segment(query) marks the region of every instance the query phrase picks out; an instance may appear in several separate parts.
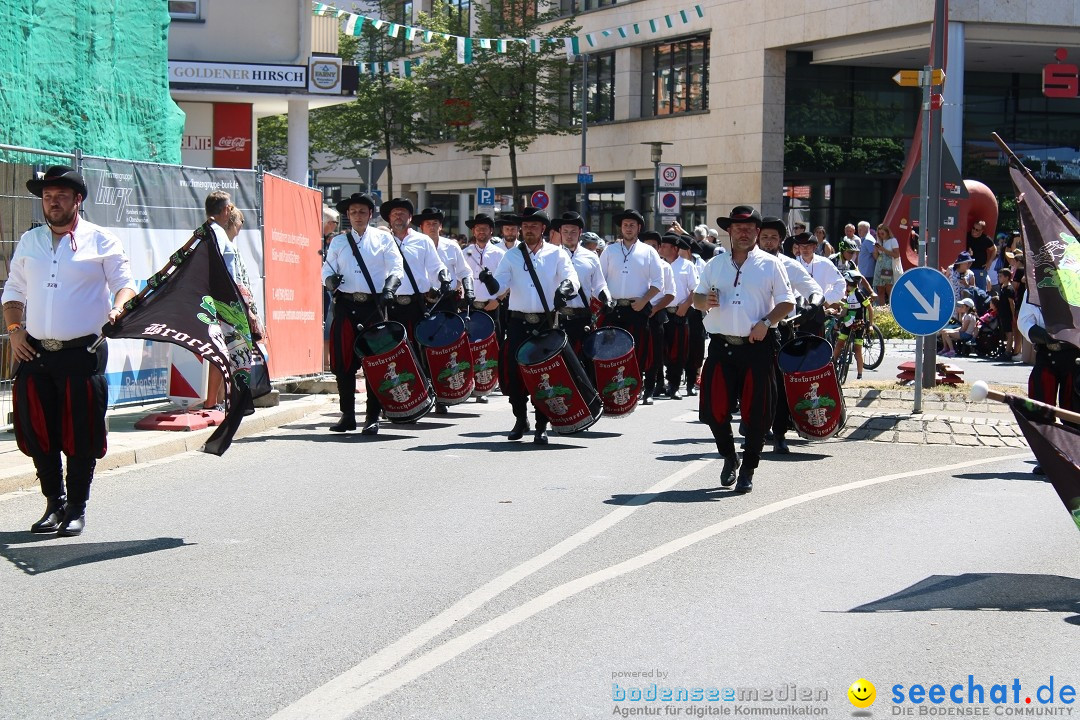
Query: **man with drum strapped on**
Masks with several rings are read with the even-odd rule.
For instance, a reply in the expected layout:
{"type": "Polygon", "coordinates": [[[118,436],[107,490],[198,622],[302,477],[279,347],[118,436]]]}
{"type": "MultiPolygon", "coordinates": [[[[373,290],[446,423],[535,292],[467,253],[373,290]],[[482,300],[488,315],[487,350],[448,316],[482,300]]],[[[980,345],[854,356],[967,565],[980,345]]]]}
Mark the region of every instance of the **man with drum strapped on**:
{"type": "MultiPolygon", "coordinates": [[[[359,327],[381,322],[388,302],[392,303],[403,274],[401,255],[392,236],[388,232],[369,225],[376,207],[374,199],[366,194],[355,193],[337,204],[337,210],[349,220],[350,230],[333,238],[330,243],[322,269],[322,282],[333,293],[335,311],[329,334],[330,350],[330,366],[337,382],[341,419],[329,428],[331,432],[346,432],[356,429],[355,404],[356,373],[361,364],[354,347],[359,327]]],[[[377,435],[382,407],[369,384],[366,393],[366,418],[362,432],[366,435],[377,435]]]]}
{"type": "Polygon", "coordinates": [[[397,246],[402,256],[403,279],[394,299],[394,303],[389,306],[389,319],[402,324],[406,330],[409,344],[418,360],[422,363],[424,355],[415,341],[415,325],[423,318],[429,303],[449,295],[451,287],[450,274],[443,262],[440,254],[431,239],[411,226],[414,209],[411,201],[405,198],[395,198],[380,205],[380,216],[389,223],[397,246]]]}
{"type": "Polygon", "coordinates": [[[617,306],[604,312],[599,325],[619,327],[629,332],[633,337],[640,372],[645,376],[652,364],[652,351],[648,323],[652,308],[649,301],[661,292],[664,285],[663,263],[656,251],[638,239],[645,224],[642,216],[637,210],[627,209],[613,217],[621,238],[620,242],[609,244],[600,256],[601,265],[609,291],[617,306]]]}
{"type": "Polygon", "coordinates": [[[444,265],[448,270],[451,280],[450,291],[441,298],[431,310],[456,313],[464,307],[470,307],[475,299],[473,276],[466,261],[463,251],[458,243],[440,235],[445,219],[444,212],[437,208],[426,208],[420,214],[413,217],[413,221],[434,244],[444,265]]]}
{"type": "MultiPolygon", "coordinates": [[[[801,301],[815,309],[805,316],[812,322],[817,314],[824,318],[822,305],[824,298],[821,287],[809,274],[801,263],[785,254],[780,253],[781,242],[787,234],[786,225],[779,217],[764,217],[759,236],[760,249],[780,259],[786,271],[798,305],[801,301]]],[[[785,436],[791,419],[783,382],[783,375],[778,364],[774,364],[777,386],[775,409],[772,426],[774,452],[787,455],[790,451],[785,436]]],[[[787,342],[794,338],[795,328],[790,322],[784,322],[776,328],[778,350],[787,342]]],[[[793,247],[800,240],[809,238],[811,242],[816,242],[810,233],[803,232],[791,238],[793,247]]],[[[795,316],[794,310],[789,316],[789,320],[795,316]]],[[[809,327],[804,329],[813,332],[809,327]]]]}
{"type": "MultiPolygon", "coordinates": [[[[663,275],[663,286],[660,293],[650,300],[650,313],[648,321],[648,331],[651,360],[649,369],[643,373],[643,392],[641,398],[641,405],[651,405],[653,396],[658,385],[662,395],[664,388],[664,365],[668,319],[666,310],[675,297],[675,282],[672,268],[667,262],[661,261],[661,267],[663,275]]],[[[640,233],[640,241],[659,253],[661,235],[655,231],[648,230],[640,233]]]]}
{"type": "MultiPolygon", "coordinates": [[[[473,218],[466,221],[466,226],[473,232],[474,242],[464,249],[465,259],[474,279],[474,289],[476,297],[472,305],[473,309],[481,311],[488,315],[494,323],[496,337],[502,345],[504,341],[503,319],[499,309],[498,286],[494,281],[493,274],[505,252],[503,248],[491,242],[496,221],[485,213],[479,213],[473,218]]],[[[488,398],[479,397],[477,402],[486,403],[488,398]]]]}
{"type": "Polygon", "coordinates": [[[595,327],[591,307],[591,299],[596,298],[606,309],[610,304],[610,298],[600,264],[599,256],[580,245],[580,236],[585,224],[577,212],[564,212],[562,217],[552,221],[553,225],[557,224],[561,226],[562,247],[569,255],[579,280],[579,290],[559,311],[560,318],[559,327],[566,332],[571,346],[581,360],[584,367],[588,367],[588,363],[582,352],[582,341],[585,335],[595,327]]]}
{"type": "Polygon", "coordinates": [[[688,314],[692,307],[693,293],[697,286],[699,278],[698,271],[693,262],[683,256],[691,247],[690,237],[668,231],[661,239],[660,256],[670,265],[674,282],[674,299],[665,309],[668,321],[665,333],[664,363],[667,387],[666,394],[671,399],[682,399],[679,393],[684,369],[688,361],[690,332],[688,314]]]}
{"type": "Polygon", "coordinates": [[[773,328],[795,308],[794,298],[784,266],[779,259],[756,247],[762,220],[757,210],[749,206],[736,206],[727,217],[717,218],[718,226],[729,233],[732,252],[715,256],[707,263],[694,295],[694,306],[705,313],[704,324],[710,335],[708,354],[703,371],[700,404],[700,419],[711,428],[719,452],[725,459],[720,481],[723,487],[735,486],[735,492],[746,493],[752,491],[752,480],[772,417],[777,389],[774,369],[776,353],[773,328]],[[732,410],[735,398],[740,398],[740,412],[745,430],[744,456],[741,468],[731,429],[732,410]]]}
{"type": "MultiPolygon", "coordinates": [[[[514,250],[504,254],[494,275],[502,296],[509,292],[509,316],[507,326],[507,338],[502,349],[500,363],[500,379],[504,393],[509,397],[516,421],[507,439],[520,440],[529,428],[528,413],[528,397],[521,375],[517,358],[518,349],[534,333],[550,329],[554,323],[554,311],[577,293],[579,287],[578,278],[568,253],[544,241],[544,235],[550,222],[546,214],[538,208],[528,207],[521,216],[521,242],[514,250]],[[533,279],[534,273],[539,285],[533,279]]],[[[548,443],[546,432],[549,418],[534,406],[536,425],[534,443],[544,445],[548,443]]]]}

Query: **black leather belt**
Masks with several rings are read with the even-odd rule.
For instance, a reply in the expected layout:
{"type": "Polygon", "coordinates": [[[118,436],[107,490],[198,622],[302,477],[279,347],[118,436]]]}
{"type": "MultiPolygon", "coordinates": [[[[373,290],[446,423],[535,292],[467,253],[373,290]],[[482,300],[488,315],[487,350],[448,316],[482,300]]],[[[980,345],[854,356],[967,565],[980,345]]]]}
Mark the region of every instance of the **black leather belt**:
{"type": "Polygon", "coordinates": [[[727,344],[736,346],[746,344],[749,340],[749,336],[732,336],[724,334],[714,334],[710,333],[710,339],[719,340],[727,343],[727,344]]]}
{"type": "Polygon", "coordinates": [[[511,310],[509,314],[511,318],[521,320],[529,324],[541,324],[547,320],[547,313],[531,313],[511,310]]]}
{"type": "Polygon", "coordinates": [[[68,349],[79,348],[85,348],[89,346],[96,340],[97,336],[93,335],[89,335],[70,340],[38,339],[32,338],[43,351],[52,352],[68,349]]]}
{"type": "Polygon", "coordinates": [[[374,299],[376,295],[361,292],[349,293],[339,291],[336,293],[337,297],[360,303],[367,302],[374,299]]]}

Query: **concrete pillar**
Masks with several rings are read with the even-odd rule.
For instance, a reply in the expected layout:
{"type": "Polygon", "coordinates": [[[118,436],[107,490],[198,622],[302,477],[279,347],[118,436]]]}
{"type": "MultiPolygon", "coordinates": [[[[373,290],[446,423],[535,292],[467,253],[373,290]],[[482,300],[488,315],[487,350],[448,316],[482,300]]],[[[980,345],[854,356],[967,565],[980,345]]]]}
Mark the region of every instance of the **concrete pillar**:
{"type": "Polygon", "coordinates": [[[557,207],[556,192],[554,176],[544,176],[544,190],[548,195],[550,199],[549,207],[544,210],[551,217],[562,214],[562,209],[557,207]]]}
{"type": "Polygon", "coordinates": [[[965,26],[963,22],[950,21],[948,25],[948,53],[944,91],[944,102],[942,120],[943,139],[958,167],[962,168],[963,138],[963,115],[965,48],[965,26]]]}
{"type": "Polygon", "coordinates": [[[306,185],[308,181],[309,159],[309,113],[307,100],[289,100],[288,104],[287,157],[287,168],[288,178],[297,183],[306,185]]]}
{"type": "Polygon", "coordinates": [[[626,171],[624,174],[624,205],[625,209],[640,209],[639,187],[634,171],[626,171]]]}
{"type": "Polygon", "coordinates": [[[425,184],[416,184],[414,187],[417,197],[416,204],[416,209],[418,213],[429,206],[428,192],[425,184]]]}
{"type": "Polygon", "coordinates": [[[469,231],[465,223],[466,220],[471,218],[470,202],[471,194],[467,192],[463,192],[458,195],[458,210],[459,216],[458,227],[456,231],[458,233],[467,235],[469,231]]]}

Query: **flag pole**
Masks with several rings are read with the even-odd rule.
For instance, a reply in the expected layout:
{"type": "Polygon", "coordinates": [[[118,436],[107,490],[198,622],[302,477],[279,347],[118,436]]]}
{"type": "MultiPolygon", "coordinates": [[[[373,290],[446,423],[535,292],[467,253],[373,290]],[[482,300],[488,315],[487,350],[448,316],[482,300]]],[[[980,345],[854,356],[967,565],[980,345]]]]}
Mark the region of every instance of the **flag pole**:
{"type": "MultiPolygon", "coordinates": [[[[147,295],[159,288],[168,278],[171,270],[181,264],[190,253],[197,242],[204,239],[211,230],[208,221],[196,229],[187,242],[171,255],[167,263],[156,273],[152,276],[145,287],[137,294],[125,302],[116,319],[118,321],[125,316],[128,311],[133,309],[145,299],[147,295]]],[[[87,348],[87,352],[94,353],[107,338],[106,331],[112,324],[105,324],[102,329],[101,335],[87,348]]]]}
{"type": "Polygon", "coordinates": [[[1068,422],[1080,425],[1080,413],[1075,412],[1047,404],[1025,397],[1015,396],[990,389],[986,383],[980,380],[974,383],[970,392],[970,399],[976,402],[989,399],[1008,404],[1012,397],[1041,410],[1048,411],[1064,422],[1068,422]]]}
{"type": "Polygon", "coordinates": [[[1074,236],[1080,237],[1080,229],[1071,220],[1069,208],[1052,192],[1047,192],[1036,179],[1031,172],[1021,161],[996,132],[992,132],[991,136],[998,146],[1009,157],[1009,164],[1017,168],[1039,193],[1042,198],[1048,202],[1060,220],[1067,225],[1074,236]]]}

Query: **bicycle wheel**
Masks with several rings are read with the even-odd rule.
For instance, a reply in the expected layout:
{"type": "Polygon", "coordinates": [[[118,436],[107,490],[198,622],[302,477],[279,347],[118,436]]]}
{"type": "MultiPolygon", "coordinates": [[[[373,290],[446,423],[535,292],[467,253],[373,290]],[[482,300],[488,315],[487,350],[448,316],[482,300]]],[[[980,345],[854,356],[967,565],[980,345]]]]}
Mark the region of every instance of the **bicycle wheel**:
{"type": "Polygon", "coordinates": [[[863,340],[863,350],[864,368],[868,370],[873,370],[880,366],[884,356],[884,338],[879,328],[874,325],[870,325],[865,329],[863,340]]]}
{"type": "Polygon", "coordinates": [[[836,369],[838,384],[842,386],[846,381],[849,369],[853,359],[853,338],[849,336],[849,340],[845,345],[844,349],[840,353],[837,359],[836,369]]]}

